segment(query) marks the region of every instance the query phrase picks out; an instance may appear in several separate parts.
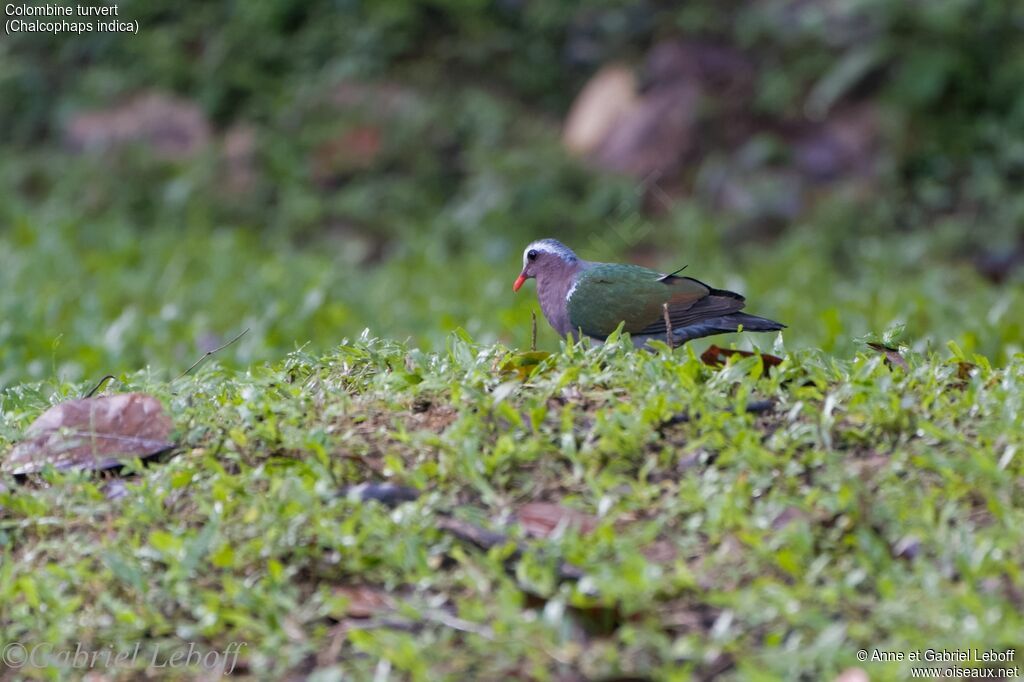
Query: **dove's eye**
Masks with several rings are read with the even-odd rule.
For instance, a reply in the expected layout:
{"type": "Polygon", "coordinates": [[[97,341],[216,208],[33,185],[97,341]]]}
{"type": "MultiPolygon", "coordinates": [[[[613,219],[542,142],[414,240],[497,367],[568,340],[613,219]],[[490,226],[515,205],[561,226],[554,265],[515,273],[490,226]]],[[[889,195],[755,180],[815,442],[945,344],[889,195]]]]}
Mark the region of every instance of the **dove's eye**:
{"type": "Polygon", "coordinates": [[[531,249],[527,254],[527,258],[529,261],[533,261],[537,259],[538,253],[536,250],[531,249]]]}

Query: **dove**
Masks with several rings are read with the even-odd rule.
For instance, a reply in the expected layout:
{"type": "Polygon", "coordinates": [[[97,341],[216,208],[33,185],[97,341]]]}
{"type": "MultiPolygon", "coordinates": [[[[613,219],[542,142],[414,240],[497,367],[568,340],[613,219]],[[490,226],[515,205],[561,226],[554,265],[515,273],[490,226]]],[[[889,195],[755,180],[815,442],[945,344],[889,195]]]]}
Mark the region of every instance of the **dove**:
{"type": "Polygon", "coordinates": [[[529,244],[523,252],[523,268],[512,287],[516,293],[528,279],[536,279],[538,297],[542,312],[553,329],[561,336],[571,335],[577,340],[582,336],[602,342],[622,323],[637,347],[641,347],[651,340],[667,341],[670,328],[673,347],[700,337],[740,331],[770,332],[784,329],[785,325],[769,319],[741,312],[745,305],[745,298],[738,293],[714,288],[694,278],[679,275],[679,271],[667,274],[633,264],[592,262],[579,258],[571,249],[555,239],[540,239],[529,244]],[[669,326],[665,319],[665,304],[668,308],[669,326]]]}

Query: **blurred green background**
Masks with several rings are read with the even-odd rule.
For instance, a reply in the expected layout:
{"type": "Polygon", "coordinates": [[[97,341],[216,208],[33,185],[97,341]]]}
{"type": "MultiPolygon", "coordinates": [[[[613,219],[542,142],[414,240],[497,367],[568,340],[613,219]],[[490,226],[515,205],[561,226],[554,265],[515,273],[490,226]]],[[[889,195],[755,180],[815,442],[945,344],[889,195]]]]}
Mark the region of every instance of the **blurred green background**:
{"type": "MultiPolygon", "coordinates": [[[[526,345],[535,301],[532,285],[515,297],[510,291],[526,242],[556,236],[588,258],[621,258],[687,273],[748,295],[750,311],[788,322],[785,345],[849,355],[861,339],[905,326],[899,341],[921,350],[955,342],[999,362],[1022,349],[1024,181],[1024,5],[1017,0],[807,0],[555,3],[532,0],[440,0],[418,3],[339,0],[186,3],[130,0],[118,3],[120,20],[139,21],[139,34],[13,34],[0,41],[0,386],[48,376],[73,381],[150,365],[173,374],[246,327],[252,330],[218,359],[232,366],[278,357],[302,344],[322,351],[363,329],[435,348],[449,331],[462,326],[480,341],[526,345]]],[[[551,348],[558,340],[544,324],[539,343],[551,348]]],[[[772,337],[725,339],[770,347],[772,337]]]]}

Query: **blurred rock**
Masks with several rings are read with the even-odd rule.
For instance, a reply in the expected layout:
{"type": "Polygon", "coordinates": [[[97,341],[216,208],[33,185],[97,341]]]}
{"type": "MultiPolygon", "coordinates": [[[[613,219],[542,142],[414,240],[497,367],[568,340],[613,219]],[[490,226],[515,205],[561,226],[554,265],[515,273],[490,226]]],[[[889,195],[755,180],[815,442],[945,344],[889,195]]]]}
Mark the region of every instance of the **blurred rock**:
{"type": "Polygon", "coordinates": [[[588,82],[571,107],[563,131],[563,144],[570,153],[582,156],[592,153],[602,144],[618,121],[637,106],[636,80],[631,69],[621,65],[610,65],[603,68],[588,82]]]}
{"type": "Polygon", "coordinates": [[[755,113],[753,106],[758,65],[743,52],[727,45],[701,41],[668,40],[653,45],[646,57],[638,79],[622,65],[609,65],[600,70],[580,93],[567,118],[563,139],[566,148],[602,170],[625,174],[644,182],[645,211],[665,209],[679,196],[693,193],[734,216],[736,236],[771,236],[800,216],[816,196],[815,186],[851,180],[868,186],[877,176],[878,160],[884,147],[879,112],[872,105],[838,101],[825,121],[783,120],[755,113]],[[649,201],[654,188],[659,191],[658,202],[649,201]]]}
{"type": "MultiPolygon", "coordinates": [[[[694,153],[701,134],[698,128],[701,110],[707,101],[722,101],[721,110],[728,111],[732,107],[746,108],[751,93],[755,72],[749,60],[741,53],[729,47],[702,42],[664,41],[654,46],[646,57],[640,85],[631,70],[621,65],[607,65],[591,79],[574,102],[565,125],[563,141],[570,153],[587,156],[596,167],[644,179],[654,176],[671,182],[687,158],[694,153]]],[[[716,118],[715,129],[721,128],[721,122],[716,118]]]]}
{"type": "Polygon", "coordinates": [[[135,96],[118,106],[75,114],[69,118],[64,127],[64,136],[67,146],[75,152],[100,152],[133,144],[148,146],[157,156],[168,159],[179,159],[193,156],[208,146],[212,137],[211,127],[203,111],[195,103],[158,92],[147,92],[135,96]]]}
{"type": "Polygon", "coordinates": [[[692,146],[700,92],[694,84],[683,82],[652,90],[643,97],[638,105],[617,121],[593,156],[595,163],[605,169],[628,174],[640,179],[655,175],[671,175],[677,170],[692,146]]]}
{"type": "Polygon", "coordinates": [[[852,106],[835,112],[825,122],[805,128],[793,142],[793,160],[796,168],[812,182],[829,182],[852,176],[864,178],[874,177],[877,156],[881,146],[878,117],[874,109],[868,106],[852,106]]]}
{"type": "Polygon", "coordinates": [[[643,71],[643,89],[648,90],[683,82],[696,83],[711,96],[720,99],[748,99],[751,94],[755,76],[755,71],[751,62],[744,54],[730,47],[706,42],[671,40],[656,44],[647,55],[643,71]]]}

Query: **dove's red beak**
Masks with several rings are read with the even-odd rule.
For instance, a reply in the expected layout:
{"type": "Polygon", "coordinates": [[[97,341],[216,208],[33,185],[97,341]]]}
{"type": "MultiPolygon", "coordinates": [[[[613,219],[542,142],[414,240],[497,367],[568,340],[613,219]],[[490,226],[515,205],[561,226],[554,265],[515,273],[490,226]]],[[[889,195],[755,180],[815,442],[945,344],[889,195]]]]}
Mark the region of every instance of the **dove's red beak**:
{"type": "Polygon", "coordinates": [[[524,274],[520,274],[513,284],[513,291],[517,292],[525,282],[527,280],[527,276],[524,274]]]}

